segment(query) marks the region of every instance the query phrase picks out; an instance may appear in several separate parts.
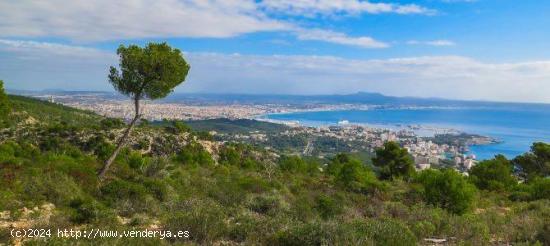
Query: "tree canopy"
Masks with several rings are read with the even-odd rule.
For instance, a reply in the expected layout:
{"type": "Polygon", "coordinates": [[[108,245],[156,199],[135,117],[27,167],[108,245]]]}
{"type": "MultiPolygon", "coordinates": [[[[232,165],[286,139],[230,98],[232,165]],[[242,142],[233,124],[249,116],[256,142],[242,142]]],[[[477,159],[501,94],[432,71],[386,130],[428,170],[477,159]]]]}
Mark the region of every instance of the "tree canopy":
{"type": "Polygon", "coordinates": [[[117,91],[136,100],[145,99],[157,99],[166,97],[177,86],[184,82],[190,68],[190,66],[183,57],[180,49],[174,49],[165,43],[150,43],[144,48],[134,45],[130,45],[126,47],[122,45],[118,48],[117,53],[120,58],[120,72],[116,67],[111,67],[109,77],[110,82],[117,91]]]}
{"type": "Polygon", "coordinates": [[[383,148],[376,150],[376,155],[373,159],[373,164],[381,168],[380,172],[383,179],[388,179],[398,177],[408,177],[412,175],[415,171],[414,166],[414,162],[412,158],[408,153],[406,149],[400,147],[398,143],[389,141],[385,143],[383,148]]]}
{"type": "Polygon", "coordinates": [[[352,158],[343,163],[340,170],[336,176],[336,181],[341,184],[345,187],[350,190],[361,192],[367,191],[378,186],[376,176],[372,170],[371,170],[358,160],[352,158]]]}
{"type": "Polygon", "coordinates": [[[4,90],[3,86],[3,82],[4,81],[0,80],[0,116],[5,117],[8,113],[10,108],[9,107],[8,102],[8,98],[4,90]]]}
{"type": "Polygon", "coordinates": [[[468,182],[466,178],[456,171],[452,169],[446,169],[442,170],[434,169],[429,169],[421,172],[417,177],[417,181],[423,185],[423,193],[425,201],[430,204],[446,209],[457,214],[462,214],[469,210],[472,206],[476,189],[473,185],[468,182]]]}
{"type": "Polygon", "coordinates": [[[490,160],[483,161],[471,168],[469,172],[470,177],[472,181],[477,187],[481,189],[496,190],[505,190],[518,183],[512,174],[513,168],[511,162],[502,155],[499,155],[494,158],[490,160]]]}
{"type": "Polygon", "coordinates": [[[528,180],[534,179],[538,177],[546,177],[550,176],[550,144],[539,142],[535,142],[531,147],[531,152],[526,153],[515,158],[513,162],[519,169],[520,175],[528,180]]]}
{"type": "Polygon", "coordinates": [[[163,98],[172,92],[174,88],[184,82],[190,68],[189,64],[184,59],[179,49],[174,49],[165,43],[149,43],[144,49],[134,44],[127,47],[122,45],[118,48],[117,53],[120,59],[120,71],[113,67],[110,68],[109,80],[113,87],[122,94],[128,96],[133,99],[135,108],[135,116],[119,140],[116,148],[110,158],[106,160],[103,168],[99,171],[98,175],[102,180],[110,166],[124,145],[132,129],[141,117],[140,110],[140,100],[147,99],[153,100],[163,98]]]}

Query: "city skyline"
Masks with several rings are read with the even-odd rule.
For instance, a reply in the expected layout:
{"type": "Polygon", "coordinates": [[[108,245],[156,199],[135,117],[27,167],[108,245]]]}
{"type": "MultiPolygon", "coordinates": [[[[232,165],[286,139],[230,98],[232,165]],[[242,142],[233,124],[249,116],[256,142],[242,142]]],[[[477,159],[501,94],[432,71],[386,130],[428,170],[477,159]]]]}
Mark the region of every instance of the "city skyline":
{"type": "Polygon", "coordinates": [[[8,1],[0,3],[0,13],[5,17],[0,22],[0,79],[4,80],[7,88],[31,90],[52,89],[110,91],[107,76],[108,67],[118,63],[115,51],[119,44],[144,44],[148,42],[167,42],[183,51],[191,66],[188,81],[175,92],[253,94],[350,94],[362,91],[377,92],[392,96],[435,97],[452,99],[550,103],[550,50],[546,49],[550,36],[545,30],[550,20],[544,18],[550,4],[538,1],[444,0],[407,1],[403,0],[369,1],[350,0],[332,1],[248,1],[244,0],[218,1],[165,0],[152,3],[144,1],[98,1],[91,5],[81,1],[62,2],[8,1]]]}

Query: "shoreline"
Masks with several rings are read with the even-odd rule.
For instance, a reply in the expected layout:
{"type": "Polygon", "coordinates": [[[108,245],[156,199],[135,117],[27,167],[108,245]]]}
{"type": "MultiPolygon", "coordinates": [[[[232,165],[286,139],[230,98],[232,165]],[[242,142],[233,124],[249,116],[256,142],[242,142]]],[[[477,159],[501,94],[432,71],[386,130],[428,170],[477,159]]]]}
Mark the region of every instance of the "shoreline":
{"type": "MultiPolygon", "coordinates": [[[[344,124],[340,124],[339,122],[319,121],[311,121],[289,120],[269,119],[270,115],[284,114],[286,113],[277,113],[273,114],[263,114],[251,119],[255,120],[294,127],[310,127],[317,128],[338,126],[342,127],[351,126],[362,127],[375,130],[386,130],[395,133],[402,131],[406,131],[413,132],[415,136],[424,139],[435,139],[436,137],[449,136],[466,139],[464,146],[466,150],[461,154],[468,155],[477,155],[471,152],[471,147],[476,146],[484,146],[504,143],[504,141],[490,136],[476,134],[453,128],[443,127],[421,124],[376,124],[352,122],[348,122],[344,124]],[[421,131],[430,132],[430,135],[420,134],[421,131]],[[307,122],[313,123],[314,122],[319,124],[308,124],[307,122]]],[[[320,111],[311,111],[314,112],[329,112],[335,110],[322,110],[320,111]]],[[[301,112],[289,112],[287,114],[299,113],[301,112]]]]}

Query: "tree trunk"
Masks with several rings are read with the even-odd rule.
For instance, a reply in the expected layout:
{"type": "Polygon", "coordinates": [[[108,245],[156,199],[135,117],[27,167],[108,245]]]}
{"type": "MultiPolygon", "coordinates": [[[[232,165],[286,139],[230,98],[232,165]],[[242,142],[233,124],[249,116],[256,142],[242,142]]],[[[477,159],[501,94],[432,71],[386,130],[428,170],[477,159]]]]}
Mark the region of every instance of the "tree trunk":
{"type": "Polygon", "coordinates": [[[104,165],[100,171],[98,173],[98,177],[100,181],[104,179],[107,172],[109,168],[116,158],[119,153],[126,143],[127,139],[131,132],[131,131],[137,122],[141,117],[140,112],[140,106],[139,99],[134,99],[135,109],[135,116],[128,126],[123,135],[119,140],[117,143],[117,146],[115,150],[110,157],[105,161],[104,165]]]}

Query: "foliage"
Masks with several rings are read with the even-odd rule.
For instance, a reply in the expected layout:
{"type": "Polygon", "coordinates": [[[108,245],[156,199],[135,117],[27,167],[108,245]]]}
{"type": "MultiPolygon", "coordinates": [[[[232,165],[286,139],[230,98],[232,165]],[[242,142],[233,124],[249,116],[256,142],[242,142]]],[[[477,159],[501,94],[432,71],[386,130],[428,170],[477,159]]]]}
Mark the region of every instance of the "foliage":
{"type": "Polygon", "coordinates": [[[545,177],[550,176],[550,144],[539,142],[535,142],[531,147],[531,151],[515,158],[513,162],[518,168],[519,166],[521,176],[527,179],[533,179],[539,177],[545,177]]]}
{"type": "Polygon", "coordinates": [[[364,192],[370,190],[378,185],[376,177],[374,173],[360,162],[355,159],[349,159],[348,161],[343,163],[341,168],[339,172],[337,173],[336,178],[337,183],[338,183],[350,190],[360,192],[364,192]]]}
{"type": "MultiPolygon", "coordinates": [[[[16,121],[23,122],[30,117],[44,121],[19,128],[2,129],[0,144],[0,211],[10,211],[12,216],[8,222],[24,221],[34,228],[103,228],[121,231],[160,228],[174,231],[189,230],[191,239],[106,239],[85,240],[53,238],[45,241],[25,239],[24,245],[173,245],[222,245],[231,244],[254,245],[413,245],[425,243],[424,238],[443,238],[453,245],[487,245],[491,244],[548,245],[548,219],[550,215],[549,179],[534,176],[504,192],[479,191],[477,196],[472,181],[479,176],[496,180],[506,180],[499,169],[508,162],[498,158],[484,163],[467,178],[452,170],[429,170],[421,172],[412,182],[398,178],[381,181],[377,179],[367,162],[357,160],[353,154],[340,154],[328,160],[283,155],[279,158],[272,152],[242,144],[201,141],[197,143],[187,134],[176,136],[166,132],[164,126],[152,125],[137,131],[162,140],[153,144],[153,151],[142,154],[140,147],[133,145],[123,149],[109,178],[100,183],[95,173],[104,157],[112,151],[114,134],[121,129],[115,121],[110,123],[100,116],[41,101],[10,96],[16,121]],[[50,203],[56,205],[52,213],[43,212],[41,206],[50,203]],[[321,173],[310,172],[318,169],[317,162],[324,167],[321,173]],[[219,165],[203,164],[218,159],[219,165]],[[213,146],[211,155],[203,146],[213,146]],[[171,151],[154,152],[161,147],[171,151]],[[499,172],[494,176],[493,164],[499,172]],[[28,218],[24,211],[31,211],[28,218]]],[[[14,243],[7,229],[0,229],[0,240],[14,243]]],[[[487,187],[500,187],[489,180],[487,187]]],[[[134,142],[144,138],[140,136],[134,142]]]]}
{"type": "Polygon", "coordinates": [[[309,159],[304,159],[298,156],[282,156],[279,160],[279,166],[281,170],[292,173],[306,173],[313,174],[318,172],[319,170],[319,164],[313,160],[309,159]]]}
{"type": "MultiPolygon", "coordinates": [[[[210,244],[224,235],[228,230],[224,220],[225,216],[224,209],[219,205],[211,201],[205,200],[206,201],[198,200],[184,205],[183,209],[168,217],[166,221],[166,230],[177,231],[186,230],[190,232],[190,239],[196,242],[204,244],[210,244]]],[[[188,239],[182,238],[183,241],[188,239]]]]}
{"type": "Polygon", "coordinates": [[[383,148],[376,150],[376,155],[373,159],[373,164],[381,168],[380,172],[383,179],[388,179],[398,177],[410,177],[415,171],[414,166],[414,162],[412,158],[408,153],[406,149],[400,147],[398,143],[394,142],[386,142],[383,148]]]}
{"type": "Polygon", "coordinates": [[[337,200],[327,195],[321,194],[316,200],[315,210],[317,210],[320,216],[324,219],[329,219],[333,218],[337,215],[341,214],[343,209],[342,210],[341,204],[339,204],[337,200]]]}
{"type": "Polygon", "coordinates": [[[230,144],[225,146],[220,150],[219,157],[219,163],[223,165],[237,166],[242,168],[251,169],[257,168],[259,164],[256,159],[254,155],[254,151],[253,147],[248,145],[242,144],[230,144]]]}
{"type": "Polygon", "coordinates": [[[136,45],[130,45],[126,47],[122,45],[116,50],[120,58],[119,71],[114,66],[110,68],[109,80],[113,87],[122,94],[130,97],[135,100],[148,99],[152,100],[166,97],[173,89],[184,81],[186,77],[190,67],[183,57],[180,50],[172,48],[165,43],[149,43],[144,49],[136,45]]]}
{"type": "MultiPolygon", "coordinates": [[[[135,109],[135,116],[117,143],[117,146],[109,158],[105,161],[104,165],[98,174],[100,179],[104,179],[106,173],[113,162],[126,142],[133,128],[141,117],[140,104],[140,100],[147,99],[153,100],[163,98],[172,92],[174,88],[184,82],[190,67],[183,57],[180,50],[174,49],[165,43],[149,43],[144,49],[136,45],[131,45],[127,47],[121,45],[117,50],[120,60],[119,67],[121,71],[114,67],[110,67],[109,81],[115,89],[122,94],[130,97],[133,101],[135,109]]],[[[142,127],[148,126],[149,122],[143,119],[142,127]]]]}
{"type": "Polygon", "coordinates": [[[196,166],[205,165],[213,165],[214,161],[211,156],[204,148],[202,145],[196,142],[190,142],[178,153],[176,158],[178,162],[180,162],[186,165],[196,166]]]}
{"type": "Polygon", "coordinates": [[[184,121],[179,121],[175,120],[170,123],[172,125],[167,126],[166,129],[170,132],[174,134],[179,134],[187,132],[190,132],[191,130],[190,126],[183,122],[184,121]]]}
{"type": "Polygon", "coordinates": [[[0,119],[4,119],[8,114],[10,110],[10,107],[8,103],[8,98],[4,90],[3,83],[2,79],[1,81],[0,79],[0,119]]]}
{"type": "Polygon", "coordinates": [[[500,191],[509,189],[517,183],[517,182],[512,173],[513,166],[512,166],[511,162],[501,155],[499,155],[492,159],[480,162],[469,170],[469,175],[472,181],[479,189],[483,189],[500,191]]]}
{"type": "Polygon", "coordinates": [[[76,127],[80,129],[84,128],[95,129],[100,125],[100,121],[103,119],[101,116],[97,115],[92,112],[73,108],[32,98],[13,95],[8,95],[11,110],[18,113],[16,114],[12,114],[10,118],[13,123],[23,123],[38,122],[47,124],[51,123],[55,123],[59,124],[63,123],[67,126],[76,127]]]}
{"type": "Polygon", "coordinates": [[[281,124],[277,124],[268,122],[245,119],[233,119],[221,118],[219,119],[195,120],[186,122],[186,124],[196,131],[214,131],[222,133],[231,134],[246,134],[257,131],[264,132],[283,132],[289,129],[289,127],[281,124]]]}
{"type": "Polygon", "coordinates": [[[340,172],[344,164],[348,163],[348,162],[352,161],[352,159],[349,154],[340,153],[333,157],[327,166],[325,170],[326,173],[332,175],[337,176],[340,172]]]}
{"type": "Polygon", "coordinates": [[[110,215],[106,207],[102,204],[90,198],[76,198],[71,201],[69,205],[74,211],[71,217],[72,221],[78,224],[83,224],[94,223],[99,221],[99,219],[104,218],[110,215]]]}
{"type": "Polygon", "coordinates": [[[445,209],[457,214],[463,214],[472,208],[475,192],[475,187],[468,182],[466,178],[456,171],[451,169],[438,170],[434,169],[423,170],[418,176],[417,181],[423,185],[423,195],[426,202],[445,209]]]}
{"type": "Polygon", "coordinates": [[[106,118],[100,121],[101,126],[103,129],[120,128],[126,125],[124,123],[121,119],[113,118],[106,118]]]}

